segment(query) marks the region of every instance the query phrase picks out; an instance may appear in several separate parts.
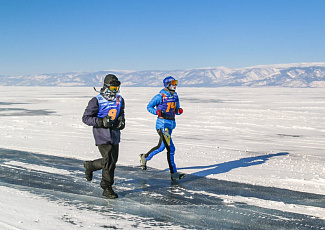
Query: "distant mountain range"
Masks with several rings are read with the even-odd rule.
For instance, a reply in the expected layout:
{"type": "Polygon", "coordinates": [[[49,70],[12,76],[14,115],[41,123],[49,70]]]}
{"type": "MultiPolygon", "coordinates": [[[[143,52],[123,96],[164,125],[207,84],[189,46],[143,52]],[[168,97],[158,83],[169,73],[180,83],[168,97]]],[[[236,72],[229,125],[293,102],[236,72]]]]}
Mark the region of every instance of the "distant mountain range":
{"type": "Polygon", "coordinates": [[[163,71],[156,70],[144,71],[122,71],[118,70],[91,72],[76,72],[48,74],[21,76],[8,76],[0,75],[0,85],[7,86],[97,86],[101,86],[104,78],[106,74],[111,73],[115,74],[120,80],[123,86],[149,87],[156,86],[162,86],[162,80],[167,76],[172,76],[179,80],[179,86],[221,87],[233,87],[237,86],[244,87],[260,87],[267,86],[290,87],[325,87],[325,62],[320,63],[303,63],[285,64],[258,66],[239,68],[216,67],[163,71]]]}

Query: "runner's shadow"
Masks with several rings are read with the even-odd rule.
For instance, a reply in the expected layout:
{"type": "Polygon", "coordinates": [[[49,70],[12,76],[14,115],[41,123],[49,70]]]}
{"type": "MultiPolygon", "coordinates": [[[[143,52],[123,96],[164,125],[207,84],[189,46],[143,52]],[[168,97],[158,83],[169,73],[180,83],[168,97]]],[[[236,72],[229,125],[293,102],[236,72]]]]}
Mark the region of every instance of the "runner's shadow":
{"type": "Polygon", "coordinates": [[[194,176],[205,177],[209,175],[216,174],[220,174],[225,173],[237,168],[241,168],[248,167],[256,165],[263,164],[271,158],[274,157],[287,155],[290,153],[286,152],[281,152],[274,154],[270,154],[252,157],[243,158],[238,160],[226,162],[223,163],[206,166],[196,166],[190,167],[178,168],[179,170],[186,169],[203,169],[203,170],[196,172],[192,174],[190,174],[194,176]]]}

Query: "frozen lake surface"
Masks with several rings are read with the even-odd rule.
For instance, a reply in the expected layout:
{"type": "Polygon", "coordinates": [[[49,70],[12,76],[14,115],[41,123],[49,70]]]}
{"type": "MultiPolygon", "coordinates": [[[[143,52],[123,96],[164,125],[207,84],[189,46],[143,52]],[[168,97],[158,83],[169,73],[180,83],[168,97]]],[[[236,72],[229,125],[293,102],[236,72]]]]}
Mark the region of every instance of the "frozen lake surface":
{"type": "Polygon", "coordinates": [[[173,139],[176,146],[176,163],[180,171],[188,174],[185,179],[176,183],[170,181],[165,153],[160,153],[148,163],[149,170],[143,172],[138,166],[138,155],[147,151],[157,143],[158,139],[155,129],[155,117],[146,111],[147,102],[158,92],[160,88],[122,88],[121,94],[126,100],[126,127],[123,131],[116,177],[115,189],[120,197],[115,201],[103,199],[99,188],[100,172],[96,173],[92,183],[84,180],[83,161],[100,157],[94,143],[91,128],[82,124],[81,117],[88,102],[96,93],[90,88],[1,87],[0,114],[0,190],[2,194],[0,206],[0,228],[9,229],[72,229],[77,228],[102,229],[106,228],[125,229],[141,229],[146,228],[161,229],[325,229],[325,117],[325,89],[257,88],[179,88],[178,93],[184,114],[177,117],[177,127],[173,133],[173,139]]]}

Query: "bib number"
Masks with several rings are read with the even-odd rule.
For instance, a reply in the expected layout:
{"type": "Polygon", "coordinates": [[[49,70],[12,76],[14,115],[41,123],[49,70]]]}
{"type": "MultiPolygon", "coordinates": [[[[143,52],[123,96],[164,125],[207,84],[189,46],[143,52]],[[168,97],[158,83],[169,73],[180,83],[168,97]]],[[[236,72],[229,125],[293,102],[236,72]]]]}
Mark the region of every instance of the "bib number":
{"type": "Polygon", "coordinates": [[[175,111],[176,106],[176,102],[168,102],[167,105],[168,106],[166,110],[167,114],[170,110],[171,109],[175,111]]]}
{"type": "Polygon", "coordinates": [[[110,111],[109,109],[108,116],[111,117],[111,120],[115,120],[117,113],[117,109],[111,109],[110,111]]]}

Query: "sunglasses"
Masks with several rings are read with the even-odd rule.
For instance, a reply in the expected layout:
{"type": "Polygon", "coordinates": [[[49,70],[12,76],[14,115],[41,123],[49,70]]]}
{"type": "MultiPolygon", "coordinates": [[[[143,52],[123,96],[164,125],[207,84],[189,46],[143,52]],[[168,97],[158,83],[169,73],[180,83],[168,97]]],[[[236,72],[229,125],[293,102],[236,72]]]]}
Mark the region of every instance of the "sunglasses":
{"type": "Polygon", "coordinates": [[[109,91],[114,92],[114,93],[119,92],[119,86],[109,86],[108,89],[109,91]]]}
{"type": "Polygon", "coordinates": [[[108,86],[108,87],[104,89],[103,93],[113,92],[114,93],[118,93],[119,91],[119,86],[108,86]]]}
{"type": "Polygon", "coordinates": [[[173,80],[169,83],[172,84],[170,85],[177,86],[178,82],[177,80],[173,80]]]}
{"type": "Polygon", "coordinates": [[[111,85],[109,84],[104,83],[104,84],[107,88],[106,87],[106,92],[108,91],[112,92],[117,93],[119,92],[120,82],[118,81],[113,81],[115,82],[111,82],[111,85]]]}

